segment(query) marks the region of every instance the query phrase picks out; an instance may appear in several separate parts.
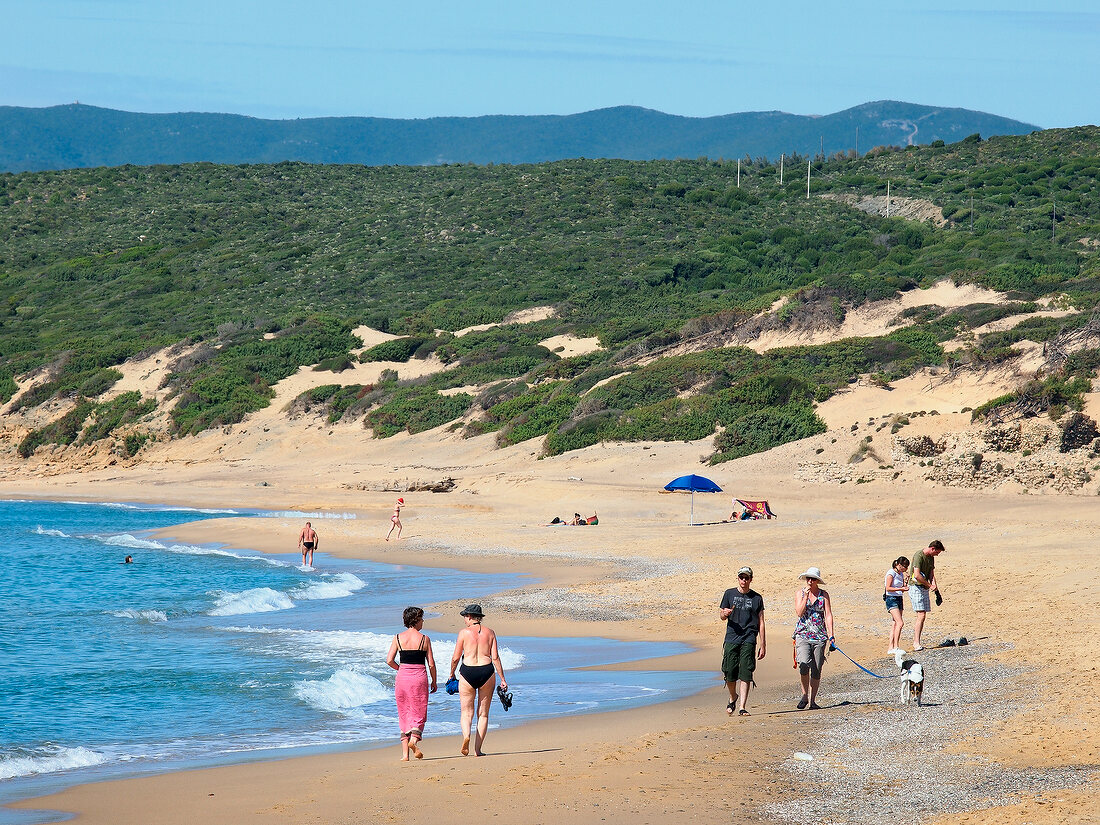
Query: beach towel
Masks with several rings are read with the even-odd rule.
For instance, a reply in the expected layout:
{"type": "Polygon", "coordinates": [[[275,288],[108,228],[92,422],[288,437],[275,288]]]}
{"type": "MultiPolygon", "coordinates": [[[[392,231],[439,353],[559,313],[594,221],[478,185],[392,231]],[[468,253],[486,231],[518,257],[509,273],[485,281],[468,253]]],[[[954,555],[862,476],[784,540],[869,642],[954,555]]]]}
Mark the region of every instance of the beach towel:
{"type": "Polygon", "coordinates": [[[736,501],[740,504],[752,514],[754,518],[764,518],[769,519],[778,517],[771,511],[768,500],[754,501],[737,499],[736,501]]]}
{"type": "Polygon", "coordinates": [[[404,735],[414,732],[418,735],[422,735],[426,720],[429,693],[426,666],[422,664],[400,663],[395,682],[395,696],[397,707],[400,733],[404,735]]]}

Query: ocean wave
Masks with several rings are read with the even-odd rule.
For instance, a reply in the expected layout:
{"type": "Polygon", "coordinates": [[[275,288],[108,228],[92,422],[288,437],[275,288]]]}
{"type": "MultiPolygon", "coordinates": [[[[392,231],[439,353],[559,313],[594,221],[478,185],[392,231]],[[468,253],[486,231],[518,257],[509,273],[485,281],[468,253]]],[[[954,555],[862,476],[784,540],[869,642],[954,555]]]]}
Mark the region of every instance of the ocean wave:
{"type": "Polygon", "coordinates": [[[303,681],[295,684],[295,696],[320,711],[343,712],[391,698],[393,692],[372,676],[347,669],[339,669],[327,680],[303,681]]]}
{"type": "Polygon", "coordinates": [[[161,622],[165,622],[169,619],[167,615],[164,611],[149,609],[144,610],[124,609],[123,610],[112,612],[111,615],[121,618],[129,618],[152,623],[161,622]]]}
{"type": "Polygon", "coordinates": [[[286,594],[267,587],[261,587],[234,593],[214,590],[215,606],[206,613],[212,616],[227,616],[270,612],[293,608],[295,604],[286,594]]]}
{"type": "MultiPolygon", "coordinates": [[[[249,634],[266,637],[279,652],[310,661],[321,661],[338,665],[352,661],[364,661],[383,662],[394,637],[390,634],[383,634],[367,631],[329,631],[290,629],[255,626],[230,626],[219,629],[229,632],[249,634]]],[[[506,673],[522,668],[527,658],[525,654],[502,645],[498,651],[506,673]]],[[[433,637],[433,647],[437,661],[448,659],[456,640],[455,636],[442,635],[433,637]]]]}
{"type": "Polygon", "coordinates": [[[34,531],[35,533],[39,535],[55,537],[72,538],[69,534],[67,534],[62,531],[54,529],[49,529],[37,526],[34,531]]]}
{"type": "Polygon", "coordinates": [[[36,748],[19,748],[0,754],[0,780],[39,774],[51,773],[101,764],[107,761],[109,757],[85,747],[67,747],[50,745],[36,748]]]}
{"type": "Polygon", "coordinates": [[[498,651],[501,660],[501,664],[506,668],[506,672],[512,670],[520,668],[526,660],[526,656],[523,654],[506,647],[500,647],[498,651]]]}
{"type": "Polygon", "coordinates": [[[380,672],[385,668],[384,660],[393,636],[365,631],[328,631],[306,630],[252,626],[232,626],[219,629],[229,632],[255,635],[262,652],[291,656],[300,660],[325,663],[338,667],[351,662],[375,662],[380,672]]]}
{"type": "Polygon", "coordinates": [[[161,543],[153,540],[145,539],[141,539],[129,534],[117,534],[119,535],[103,536],[93,535],[88,538],[98,541],[106,545],[135,549],[156,549],[161,550],[168,549],[161,543]]]}
{"type": "Polygon", "coordinates": [[[107,545],[135,549],[157,550],[188,555],[219,556],[266,564],[279,567],[295,566],[280,560],[258,555],[246,555],[214,547],[185,544],[167,544],[153,539],[139,538],[129,534],[118,534],[114,535],[92,535],[87,538],[107,545]]]}
{"type": "Polygon", "coordinates": [[[120,502],[67,502],[65,503],[90,504],[116,509],[120,509],[141,512],[191,512],[204,514],[229,515],[240,515],[241,511],[223,508],[207,508],[186,506],[139,504],[120,502]]]}
{"type": "Polygon", "coordinates": [[[343,598],[350,595],[366,586],[365,582],[357,576],[351,573],[341,573],[337,574],[328,574],[320,580],[302,584],[289,593],[293,598],[301,600],[313,600],[343,598]]]}

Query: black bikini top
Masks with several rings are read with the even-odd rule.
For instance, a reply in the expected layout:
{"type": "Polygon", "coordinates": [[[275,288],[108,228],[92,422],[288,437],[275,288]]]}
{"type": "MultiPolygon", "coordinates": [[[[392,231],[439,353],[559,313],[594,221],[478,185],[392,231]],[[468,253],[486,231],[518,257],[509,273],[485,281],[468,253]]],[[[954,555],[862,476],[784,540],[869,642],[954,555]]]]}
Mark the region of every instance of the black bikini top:
{"type": "Polygon", "coordinates": [[[427,637],[422,635],[420,644],[418,648],[414,650],[406,650],[401,647],[401,642],[399,636],[397,637],[398,651],[398,658],[402,664],[426,664],[427,656],[427,652],[424,648],[427,637]]]}

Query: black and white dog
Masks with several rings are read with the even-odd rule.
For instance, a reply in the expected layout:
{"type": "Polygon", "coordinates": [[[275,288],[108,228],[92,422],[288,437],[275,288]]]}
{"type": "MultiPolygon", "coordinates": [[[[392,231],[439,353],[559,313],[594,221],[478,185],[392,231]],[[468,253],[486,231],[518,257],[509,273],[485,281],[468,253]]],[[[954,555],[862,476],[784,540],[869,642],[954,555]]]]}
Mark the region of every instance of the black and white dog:
{"type": "Polygon", "coordinates": [[[895,654],[895,660],[900,672],[899,678],[901,690],[901,703],[908,705],[915,699],[919,707],[921,703],[925,679],[924,668],[920,663],[913,659],[906,659],[904,651],[899,650],[895,654]]]}

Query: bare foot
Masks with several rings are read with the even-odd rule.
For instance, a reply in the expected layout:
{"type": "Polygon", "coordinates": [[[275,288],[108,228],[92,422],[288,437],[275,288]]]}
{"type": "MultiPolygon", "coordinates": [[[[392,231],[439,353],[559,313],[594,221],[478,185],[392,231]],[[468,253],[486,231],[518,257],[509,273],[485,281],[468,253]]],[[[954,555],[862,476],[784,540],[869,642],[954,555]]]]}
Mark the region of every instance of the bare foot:
{"type": "Polygon", "coordinates": [[[407,762],[410,761],[408,755],[404,755],[400,760],[401,761],[407,762]]]}
{"type": "Polygon", "coordinates": [[[463,743],[461,748],[461,752],[463,756],[468,756],[470,748],[470,740],[468,737],[463,739],[463,743]]]}
{"type": "Polygon", "coordinates": [[[416,759],[422,759],[424,755],[422,751],[414,744],[410,744],[410,750],[416,759]]]}

